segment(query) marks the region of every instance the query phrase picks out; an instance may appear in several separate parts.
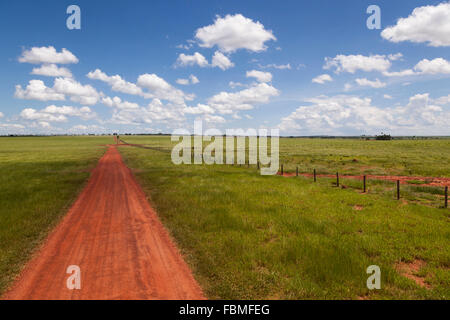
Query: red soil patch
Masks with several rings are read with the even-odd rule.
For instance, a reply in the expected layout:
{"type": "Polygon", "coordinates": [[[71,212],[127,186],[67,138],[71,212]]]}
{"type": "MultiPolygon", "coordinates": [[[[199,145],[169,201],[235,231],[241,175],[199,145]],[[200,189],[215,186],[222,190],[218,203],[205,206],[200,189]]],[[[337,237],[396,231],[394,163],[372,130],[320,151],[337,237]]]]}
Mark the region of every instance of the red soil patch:
{"type": "Polygon", "coordinates": [[[50,235],[38,254],[29,262],[24,271],[3,298],[10,299],[205,299],[202,292],[169,235],[148,203],[144,193],[123,161],[115,146],[111,146],[99,162],[86,187],[62,221],[50,235]],[[69,276],[66,272],[68,265],[78,265],[81,270],[81,290],[69,290],[65,284],[69,276]]]}
{"type": "Polygon", "coordinates": [[[420,286],[429,289],[432,287],[430,285],[426,283],[424,278],[417,275],[417,274],[421,269],[423,267],[426,265],[426,262],[422,260],[417,259],[410,263],[401,262],[397,263],[395,267],[396,267],[397,271],[401,273],[403,276],[416,282],[416,284],[420,286]]]}

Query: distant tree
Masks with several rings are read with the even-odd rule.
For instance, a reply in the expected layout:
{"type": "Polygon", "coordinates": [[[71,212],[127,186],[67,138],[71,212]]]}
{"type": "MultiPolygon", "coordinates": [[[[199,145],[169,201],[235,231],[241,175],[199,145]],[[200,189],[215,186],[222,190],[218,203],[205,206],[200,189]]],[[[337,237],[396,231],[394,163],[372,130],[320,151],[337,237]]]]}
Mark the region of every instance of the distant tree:
{"type": "Polygon", "coordinates": [[[385,141],[389,140],[393,140],[392,136],[388,134],[381,133],[381,135],[378,135],[374,138],[377,140],[385,140],[385,141]]]}

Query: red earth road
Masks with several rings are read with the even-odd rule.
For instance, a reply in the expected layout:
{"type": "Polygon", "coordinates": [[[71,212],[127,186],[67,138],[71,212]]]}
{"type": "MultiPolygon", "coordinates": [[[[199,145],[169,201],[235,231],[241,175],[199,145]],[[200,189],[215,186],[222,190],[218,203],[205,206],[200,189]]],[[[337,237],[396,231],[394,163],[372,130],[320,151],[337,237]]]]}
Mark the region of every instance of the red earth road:
{"type": "Polygon", "coordinates": [[[27,265],[19,278],[2,299],[204,299],[203,293],[170,237],[148,202],[144,193],[130,171],[125,165],[116,147],[111,145],[95,169],[87,185],[62,221],[49,236],[42,248],[27,265]],[[69,290],[66,283],[69,276],[66,272],[69,265],[78,265],[81,271],[81,290],[69,290]]]}

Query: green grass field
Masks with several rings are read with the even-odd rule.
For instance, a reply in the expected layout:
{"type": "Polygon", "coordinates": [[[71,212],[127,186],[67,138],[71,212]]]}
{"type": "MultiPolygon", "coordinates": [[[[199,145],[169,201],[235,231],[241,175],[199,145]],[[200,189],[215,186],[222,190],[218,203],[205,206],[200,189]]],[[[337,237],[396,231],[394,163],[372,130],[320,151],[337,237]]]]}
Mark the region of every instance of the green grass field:
{"type": "Polygon", "coordinates": [[[84,137],[38,137],[22,138],[0,138],[0,183],[1,187],[0,198],[0,294],[4,291],[13,278],[17,275],[34,250],[41,242],[74,200],[89,176],[89,172],[95,165],[106,149],[99,145],[112,142],[112,138],[84,137]]]}
{"type": "MultiPolygon", "coordinates": [[[[450,295],[449,211],[407,201],[395,201],[393,194],[377,193],[362,194],[350,188],[340,189],[331,187],[331,182],[324,179],[315,184],[305,178],[285,178],[277,176],[262,177],[254,168],[231,166],[184,165],[174,166],[170,160],[171,141],[166,137],[125,137],[126,142],[148,145],[154,149],[126,147],[120,149],[128,166],[132,168],[151,199],[156,210],[182,250],[209,298],[236,299],[268,298],[307,299],[313,298],[326,299],[448,299],[450,295]],[[366,286],[366,267],[374,264],[380,266],[382,274],[382,290],[369,291],[366,286]],[[396,266],[400,263],[412,263],[416,260],[425,265],[415,275],[427,288],[402,275],[396,266]]],[[[281,139],[281,161],[295,165],[303,163],[306,168],[316,167],[333,172],[336,167],[347,168],[350,174],[369,166],[377,173],[448,176],[449,151],[443,148],[449,145],[449,140],[423,141],[390,141],[381,143],[372,141],[281,139]],[[425,148],[432,157],[418,161],[425,148]],[[402,166],[396,163],[399,157],[403,162],[402,166]],[[349,164],[358,164],[353,170],[349,164]]]]}
{"type": "MultiPolygon", "coordinates": [[[[359,181],[344,179],[345,189],[332,187],[332,179],[320,179],[317,184],[306,178],[288,178],[276,176],[260,176],[255,167],[218,165],[173,165],[170,159],[172,144],[169,137],[123,136],[127,142],[147,145],[150,149],[119,147],[125,161],[133,170],[165,225],[171,233],[209,298],[262,299],[450,299],[449,211],[441,208],[442,193],[440,189],[427,188],[415,183],[402,189],[402,201],[395,201],[392,183],[384,181],[370,181],[369,194],[361,194],[359,181]],[[381,290],[369,291],[366,287],[366,267],[374,264],[381,267],[381,290]],[[398,264],[418,262],[424,266],[407,278],[399,270],[398,264]]],[[[0,293],[4,291],[51,229],[67,210],[89,177],[89,173],[105,150],[104,144],[112,143],[112,137],[43,137],[39,138],[0,138],[0,183],[0,293]]],[[[280,161],[287,171],[294,171],[297,164],[303,173],[315,168],[321,173],[333,173],[338,170],[344,174],[389,174],[449,177],[450,140],[386,141],[369,141],[334,139],[280,139],[280,161]]]]}

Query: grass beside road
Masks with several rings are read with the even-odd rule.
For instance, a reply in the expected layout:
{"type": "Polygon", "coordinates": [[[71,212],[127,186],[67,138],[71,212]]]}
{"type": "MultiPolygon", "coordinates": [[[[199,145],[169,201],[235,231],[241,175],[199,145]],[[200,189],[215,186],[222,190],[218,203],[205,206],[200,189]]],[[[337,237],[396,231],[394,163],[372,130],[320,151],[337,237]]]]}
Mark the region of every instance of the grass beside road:
{"type": "MultiPolygon", "coordinates": [[[[235,299],[269,298],[284,299],[361,299],[448,299],[450,295],[449,213],[445,210],[399,201],[381,194],[364,195],[349,189],[332,188],[326,180],[315,184],[304,178],[262,177],[255,170],[229,166],[186,165],[176,166],[171,163],[170,153],[122,146],[120,150],[129,168],[135,169],[136,176],[150,196],[159,215],[178,243],[193,269],[198,280],[210,298],[235,299]],[[366,286],[366,267],[377,264],[381,269],[381,290],[369,291],[366,286]],[[412,265],[418,261],[423,265],[419,271],[410,270],[412,276],[406,277],[397,266],[412,265]],[[413,278],[420,280],[418,284],[413,278]]],[[[165,150],[170,150],[169,138],[126,137],[127,142],[146,144],[165,150]]],[[[380,150],[380,156],[373,150],[375,160],[368,157],[365,161],[383,169],[384,159],[394,159],[380,150]]],[[[423,168],[412,174],[446,174],[446,169],[436,163],[436,169],[427,171],[423,168]]],[[[401,147],[396,152],[404,155],[404,161],[420,166],[408,157],[407,150],[401,147]]],[[[339,143],[329,153],[344,153],[339,143]]],[[[332,148],[334,140],[319,141],[332,148]]],[[[352,156],[351,141],[345,152],[352,156]]],[[[281,146],[282,158],[285,151],[283,138],[281,146]]],[[[307,145],[317,143],[306,140],[307,145]]],[[[318,145],[315,154],[321,152],[318,145]]]]}
{"type": "Polygon", "coordinates": [[[450,139],[408,140],[378,141],[369,141],[358,139],[280,139],[280,161],[284,166],[286,172],[295,172],[295,167],[299,166],[299,171],[311,173],[315,168],[318,174],[333,174],[337,172],[348,175],[396,175],[442,177],[450,177],[450,139]]]}
{"type": "Polygon", "coordinates": [[[90,172],[106,149],[101,144],[111,143],[111,137],[15,137],[13,138],[0,138],[0,276],[0,296],[30,257],[32,252],[41,242],[74,200],[89,176],[90,172]]]}

